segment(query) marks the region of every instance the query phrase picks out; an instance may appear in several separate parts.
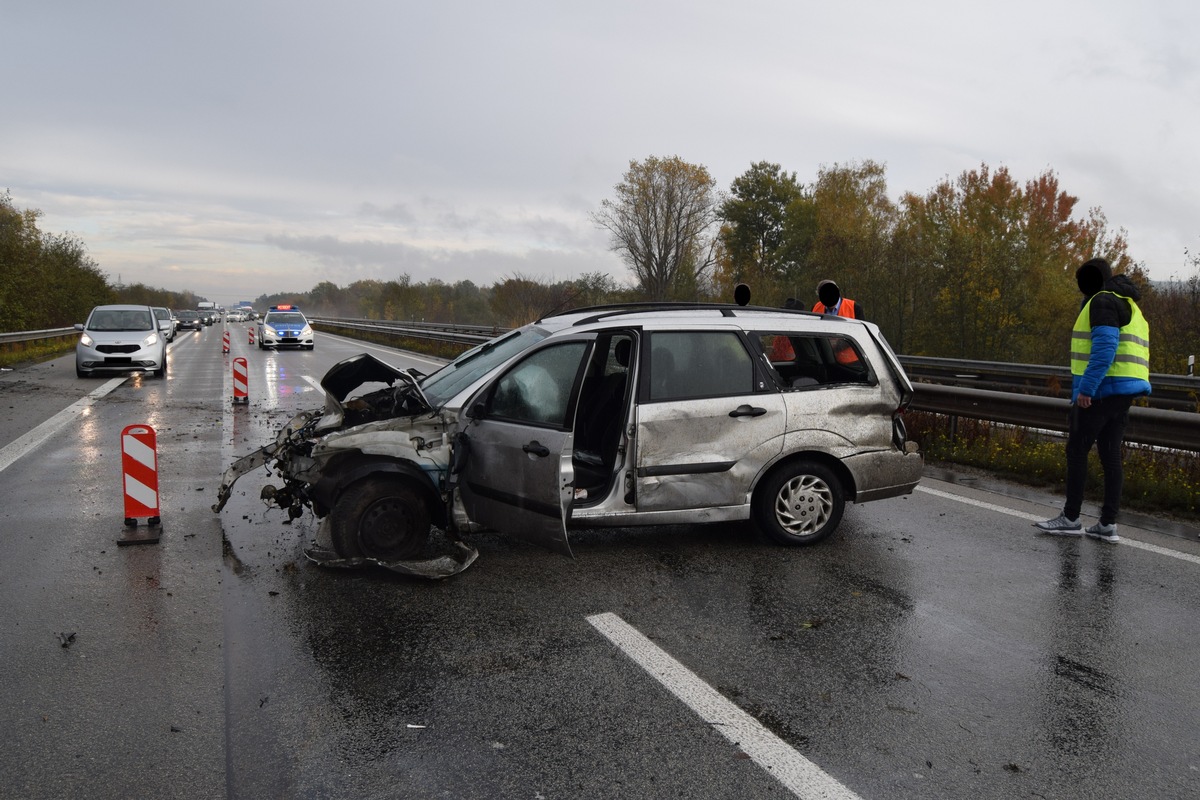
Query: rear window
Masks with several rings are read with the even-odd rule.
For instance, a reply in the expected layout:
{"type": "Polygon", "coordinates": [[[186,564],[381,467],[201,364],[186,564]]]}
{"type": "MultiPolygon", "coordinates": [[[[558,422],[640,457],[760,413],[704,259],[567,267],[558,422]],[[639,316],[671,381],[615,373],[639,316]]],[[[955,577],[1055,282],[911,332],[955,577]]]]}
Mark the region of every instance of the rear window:
{"type": "Polygon", "coordinates": [[[782,333],[759,333],[755,336],[782,387],[799,389],[845,383],[872,383],[873,379],[868,364],[852,338],[833,335],[782,333]]]}

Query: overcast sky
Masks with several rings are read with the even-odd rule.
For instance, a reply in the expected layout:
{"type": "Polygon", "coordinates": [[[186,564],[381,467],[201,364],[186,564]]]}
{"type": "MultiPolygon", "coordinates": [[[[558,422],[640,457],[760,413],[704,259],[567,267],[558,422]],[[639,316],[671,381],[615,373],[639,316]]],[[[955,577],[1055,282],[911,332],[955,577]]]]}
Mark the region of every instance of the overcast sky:
{"type": "Polygon", "coordinates": [[[182,3],[165,0],[0,0],[0,50],[7,70],[0,99],[0,191],[10,190],[15,207],[42,210],[42,231],[75,234],[111,279],[200,294],[223,304],[278,291],[306,291],[324,279],[344,287],[358,279],[471,280],[482,287],[516,274],[564,279],[602,270],[626,283],[628,274],[590,218],[634,159],[675,156],[706,167],[723,191],[756,161],[773,162],[810,184],[821,167],[872,160],[886,164],[890,195],[927,192],[942,180],[980,166],[1005,167],[1022,183],[1053,169],[1063,190],[1079,198],[1077,217],[1099,206],[1113,229],[1127,229],[1131,255],[1159,279],[1193,274],[1184,251],[1200,252],[1200,2],[1174,2],[760,2],[552,1],[228,0],[182,3]]]}

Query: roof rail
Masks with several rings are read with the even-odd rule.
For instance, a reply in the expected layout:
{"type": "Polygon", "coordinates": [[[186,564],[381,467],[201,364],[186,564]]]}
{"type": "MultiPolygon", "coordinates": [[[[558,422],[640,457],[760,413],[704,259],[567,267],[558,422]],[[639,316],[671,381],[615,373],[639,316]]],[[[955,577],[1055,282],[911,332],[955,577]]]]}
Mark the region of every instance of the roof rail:
{"type": "Polygon", "coordinates": [[[559,316],[567,314],[592,314],[575,322],[573,326],[585,325],[616,316],[658,311],[714,310],[721,312],[723,316],[732,317],[743,311],[752,311],[794,314],[818,317],[823,316],[810,311],[772,307],[754,306],[745,306],[729,303],[673,301],[647,301],[627,303],[591,306],[567,310],[554,315],[559,316]]]}

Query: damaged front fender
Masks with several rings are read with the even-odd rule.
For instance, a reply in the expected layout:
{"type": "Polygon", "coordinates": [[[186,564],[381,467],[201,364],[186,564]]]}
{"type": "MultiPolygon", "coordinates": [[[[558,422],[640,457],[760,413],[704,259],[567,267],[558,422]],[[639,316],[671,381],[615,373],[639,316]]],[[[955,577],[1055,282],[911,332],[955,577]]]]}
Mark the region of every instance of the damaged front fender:
{"type": "Polygon", "coordinates": [[[289,446],[300,433],[308,429],[321,415],[321,411],[306,411],[292,418],[280,431],[275,441],[237,460],[223,473],[217,501],[212,507],[213,511],[218,513],[223,509],[231,495],[233,486],[241,476],[266,465],[273,460],[278,460],[285,447],[289,446]]]}

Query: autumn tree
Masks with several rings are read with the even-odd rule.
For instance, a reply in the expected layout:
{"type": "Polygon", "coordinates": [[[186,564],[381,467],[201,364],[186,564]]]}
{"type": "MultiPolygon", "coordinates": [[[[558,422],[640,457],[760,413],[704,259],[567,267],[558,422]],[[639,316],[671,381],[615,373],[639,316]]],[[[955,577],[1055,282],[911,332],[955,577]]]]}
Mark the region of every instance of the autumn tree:
{"type": "Polygon", "coordinates": [[[1139,305],[1151,326],[1151,371],[1178,375],[1187,374],[1188,356],[1200,356],[1200,256],[1185,248],[1184,255],[1191,274],[1181,278],[1174,276],[1168,281],[1150,287],[1145,291],[1139,305]]]}
{"type": "Polygon", "coordinates": [[[600,209],[592,215],[593,222],[611,234],[611,246],[631,270],[640,289],[651,300],[694,297],[701,291],[713,259],[713,227],[717,217],[715,183],[705,167],[688,163],[677,157],[661,158],[651,156],[642,162],[631,161],[629,169],[615,188],[616,198],[602,201],[600,209]]]}
{"type": "Polygon", "coordinates": [[[309,299],[303,306],[307,313],[319,315],[339,316],[343,315],[343,292],[337,285],[330,281],[321,281],[308,293],[309,299]]]}
{"type": "Polygon", "coordinates": [[[896,206],[887,194],[886,169],[884,165],[869,160],[859,163],[821,168],[812,189],[813,236],[807,260],[806,284],[794,288],[810,307],[815,301],[815,286],[821,279],[835,280],[846,296],[862,302],[870,319],[876,322],[892,303],[891,291],[892,281],[886,260],[890,240],[896,219],[896,206]]]}
{"type": "Polygon", "coordinates": [[[1080,299],[1073,270],[1086,259],[1098,255],[1108,257],[1117,272],[1134,270],[1122,231],[1110,232],[1102,212],[1092,208],[1082,220],[1073,215],[1077,199],[1060,189],[1055,175],[1048,171],[1022,185],[1003,167],[993,171],[986,164],[940,183],[924,197],[906,195],[897,232],[904,237],[906,255],[915,262],[910,281],[896,285],[910,316],[906,322],[910,354],[1038,363],[1063,363],[1070,342],[1062,327],[1076,316],[1080,299]]]}
{"type": "Polygon", "coordinates": [[[569,289],[562,284],[557,284],[540,277],[515,273],[492,287],[490,305],[498,324],[507,327],[518,327],[569,305],[569,289]]]}
{"type": "Polygon", "coordinates": [[[741,281],[750,284],[757,304],[780,305],[786,295],[784,287],[802,259],[806,242],[793,235],[798,226],[788,227],[788,213],[801,207],[792,205],[804,198],[804,190],[794,173],[787,173],[777,164],[762,161],[754,164],[746,172],[734,179],[728,196],[718,209],[722,224],[718,237],[722,247],[719,258],[722,288],[720,293],[732,296],[732,287],[741,281]]]}
{"type": "Polygon", "coordinates": [[[37,225],[42,212],[34,210],[18,210],[12,203],[10,194],[6,192],[0,196],[0,330],[34,330],[65,326],[82,321],[93,306],[113,301],[113,290],[99,267],[88,255],[82,241],[68,234],[54,234],[41,231],[37,225]]]}

